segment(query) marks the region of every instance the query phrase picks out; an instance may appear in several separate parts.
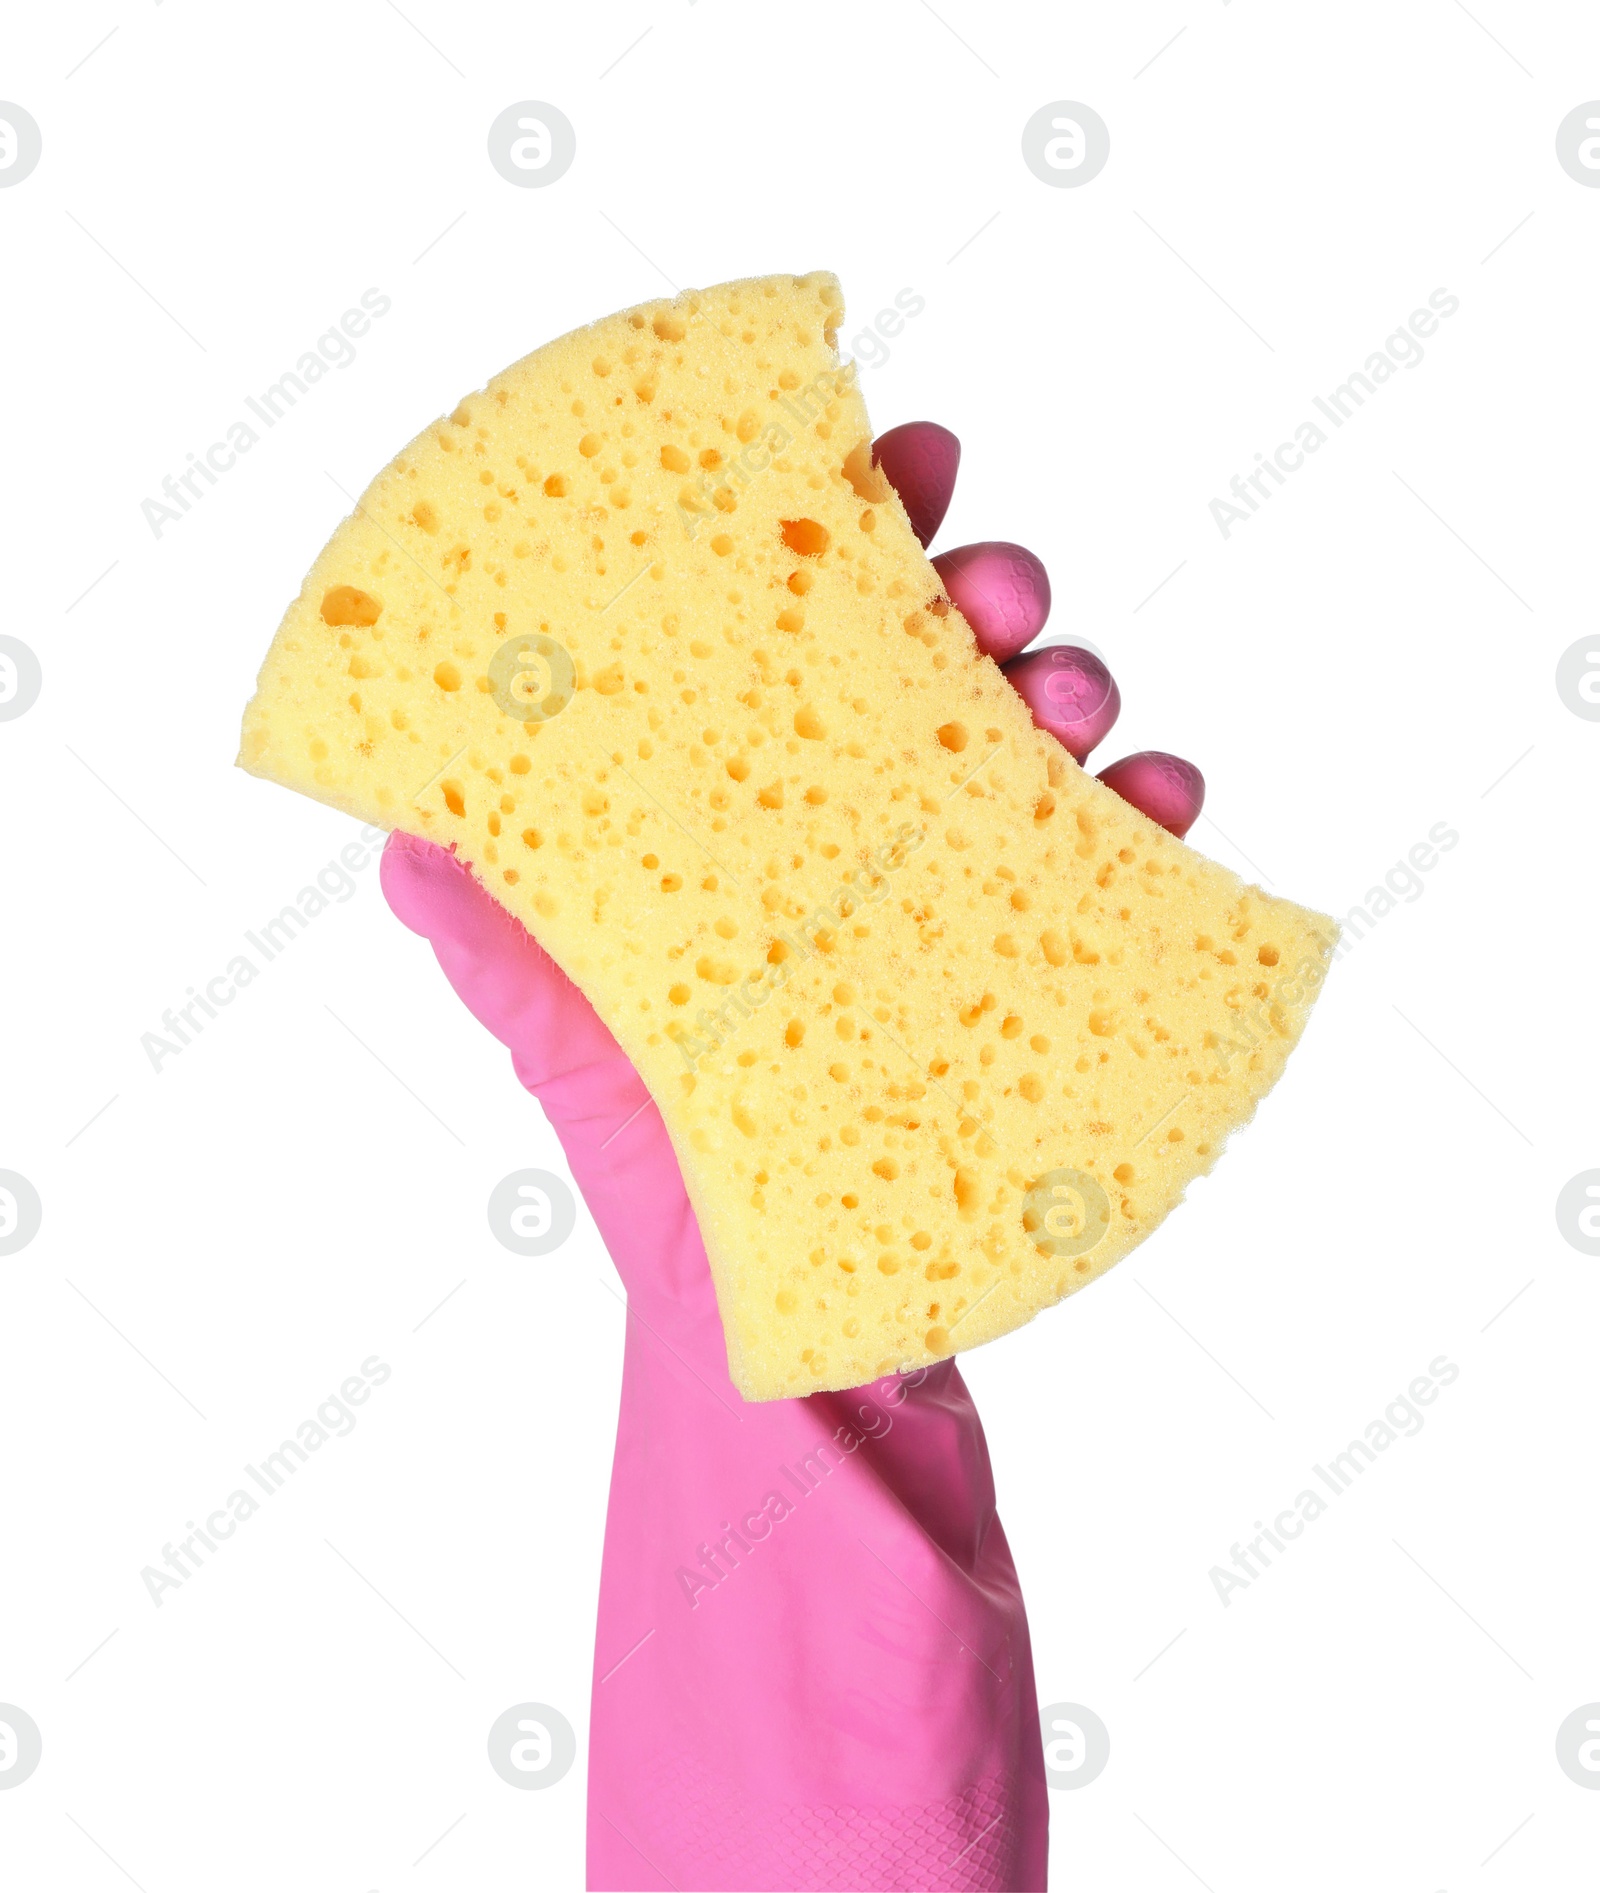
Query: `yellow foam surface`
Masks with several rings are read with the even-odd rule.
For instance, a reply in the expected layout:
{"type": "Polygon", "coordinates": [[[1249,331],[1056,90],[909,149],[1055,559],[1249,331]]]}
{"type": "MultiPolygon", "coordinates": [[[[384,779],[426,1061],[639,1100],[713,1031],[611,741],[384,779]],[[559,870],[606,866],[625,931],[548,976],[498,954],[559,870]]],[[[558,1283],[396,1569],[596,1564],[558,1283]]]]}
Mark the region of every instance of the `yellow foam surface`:
{"type": "Polygon", "coordinates": [[[419,436],[378,476],[318,559],[271,645],[243,726],[242,766],[374,823],[449,844],[582,988],[646,1080],[669,1129],[710,1257],[736,1385],[752,1400],[851,1386],[994,1339],[1103,1272],[1153,1230],[1280,1075],[1324,976],[1334,923],[1250,886],[1157,827],[1076,766],[978,650],[872,461],[865,405],[833,346],[844,308],[835,278],[815,273],[738,282],[620,313],[536,350],[419,436]]]}

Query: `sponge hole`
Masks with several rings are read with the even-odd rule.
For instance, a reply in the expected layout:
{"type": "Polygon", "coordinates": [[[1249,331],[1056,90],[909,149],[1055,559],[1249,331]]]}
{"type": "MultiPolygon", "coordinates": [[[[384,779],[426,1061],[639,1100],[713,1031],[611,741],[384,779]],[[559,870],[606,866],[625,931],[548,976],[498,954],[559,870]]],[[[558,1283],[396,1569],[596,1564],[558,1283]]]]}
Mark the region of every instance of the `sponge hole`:
{"type": "Polygon", "coordinates": [[[331,626],[349,626],[368,627],[375,624],[382,611],[382,605],[369,594],[353,586],[343,585],[331,588],[323,597],[320,608],[323,621],[331,626]]]}
{"type": "Polygon", "coordinates": [[[806,557],[819,557],[829,548],[830,536],[826,528],[814,519],[802,517],[780,522],[783,543],[793,552],[806,557]]]}
{"type": "Polygon", "coordinates": [[[844,460],[842,470],[845,478],[858,498],[869,503],[884,503],[889,499],[892,490],[886,478],[873,463],[870,439],[864,439],[855,446],[844,460]]]}

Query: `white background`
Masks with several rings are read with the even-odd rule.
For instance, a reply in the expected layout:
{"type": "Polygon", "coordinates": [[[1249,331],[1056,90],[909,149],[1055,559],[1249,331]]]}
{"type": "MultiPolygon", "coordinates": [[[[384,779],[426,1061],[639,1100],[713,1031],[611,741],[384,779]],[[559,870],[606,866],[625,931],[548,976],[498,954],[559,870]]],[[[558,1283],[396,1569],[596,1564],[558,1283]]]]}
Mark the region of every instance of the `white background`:
{"type": "Polygon", "coordinates": [[[0,1881],[25,1889],[487,1889],[580,1887],[590,1641],[623,1332],[613,1270],[586,1216],[558,1256],[520,1261],[493,1241],[484,1201],[508,1170],[562,1162],[540,1114],[365,873],[203,1036],[154,1072],[140,1042],[355,835],[352,823],[232,768],[239,715],[283,606],[356,491],[413,431],[532,346],[635,300],[766,270],[836,270],[855,334],[904,287],[927,303],[863,382],[876,426],[936,417],[962,435],[965,469],[940,545],[1013,537],[1047,559],[1056,615],[1108,655],[1126,710],[1099,762],[1150,745],[1193,756],[1210,784],[1195,843],[1280,892],[1343,915],[1440,821],[1461,840],[1340,964],[1282,1086],[1193,1199],[1105,1283],[967,1361],[1031,1615],[1041,1702],[1087,1703],[1112,1731],[1106,1772],[1052,1799],[1054,1884],[1097,1889],[1592,1888],[1600,1803],[1556,1766],[1557,1725],[1600,1693],[1594,1481],[1600,1264],[1561,1238],[1556,1192],[1600,1159],[1595,1103],[1593,787],[1599,731],[1556,695],[1557,657],[1594,628],[1599,197],[1556,164],[1556,124],[1600,89],[1600,15],[1574,4],[1191,1],[1093,9],[892,0],[841,8],[672,0],[589,8],[372,0],[243,8],[110,0],[12,15],[0,83],[44,128],[39,169],[0,197],[5,631],[39,654],[44,694],[0,733],[6,911],[1,1162],[38,1188],[43,1231],[0,1265],[0,1694],[42,1727],[43,1765],[0,1802],[0,1881]],[[139,1574],[374,1352],[394,1371],[339,1438],[158,1610],[139,1574]],[[1222,1605],[1208,1574],[1442,1353],[1460,1378],[1269,1573],[1222,1605]],[[1441,287],[1461,308],[1285,488],[1225,540],[1207,509],[1441,287]],[[373,286],[393,307],[324,382],[158,539],[140,508],[373,286]],[[546,1793],[514,1793],[486,1765],[489,1723],[528,1698],[559,1706],[579,1731],[579,1764],[546,1793]],[[576,164],[550,189],[513,189],[486,161],[489,121],[524,98],[555,102],[577,127],[576,164]],[[1110,125],[1111,162],[1084,188],[1048,189],[1021,162],[1022,124],[1054,99],[1087,101],[1110,125]]]}

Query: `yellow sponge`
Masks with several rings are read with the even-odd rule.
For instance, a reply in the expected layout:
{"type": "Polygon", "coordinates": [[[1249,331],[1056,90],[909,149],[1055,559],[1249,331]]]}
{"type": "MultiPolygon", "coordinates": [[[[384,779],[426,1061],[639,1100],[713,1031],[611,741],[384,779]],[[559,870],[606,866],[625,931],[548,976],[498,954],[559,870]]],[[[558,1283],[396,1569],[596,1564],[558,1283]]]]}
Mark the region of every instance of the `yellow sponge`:
{"type": "Polygon", "coordinates": [[[736,1385],[752,1400],[847,1387],[993,1339],[1101,1273],[1153,1230],[1280,1074],[1321,982],[1336,929],[1329,920],[1244,885],[1121,802],[1041,731],[951,604],[871,458],[867,412],[833,345],[844,307],[835,278],[819,274],[741,281],[615,315],[537,350],[421,435],[380,474],[317,561],[272,643],[244,724],[242,765],[374,823],[450,844],[583,989],[648,1083],[671,1134],[711,1261],[736,1385]]]}

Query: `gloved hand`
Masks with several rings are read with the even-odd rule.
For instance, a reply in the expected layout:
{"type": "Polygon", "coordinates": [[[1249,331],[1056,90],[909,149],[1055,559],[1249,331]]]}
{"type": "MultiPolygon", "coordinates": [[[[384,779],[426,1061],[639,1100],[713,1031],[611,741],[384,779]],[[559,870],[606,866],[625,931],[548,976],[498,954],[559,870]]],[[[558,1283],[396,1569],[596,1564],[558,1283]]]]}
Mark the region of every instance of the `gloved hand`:
{"type": "MultiPolygon", "coordinates": [[[[667,1133],[643,1083],[581,993],[450,852],[396,832],[383,855],[382,887],[395,914],[428,941],[465,1005],[510,1049],[517,1078],[542,1104],[627,1289],[629,1318],[598,1614],[590,1731],[588,1881],[590,1889],[1044,1889],[1048,1810],[1027,1625],[977,1415],[954,1361],[844,1392],[747,1405],[733,1387],[708,1263],[667,1133]]],[[[978,546],[948,586],[990,654],[1012,656],[1040,628],[1049,600],[1042,567],[1018,547],[978,546]]],[[[941,519],[955,475],[954,436],[914,423],[878,443],[885,474],[919,500],[910,510],[924,544],[941,519]]],[[[1083,655],[1043,666],[1077,682],[1037,693],[1039,721],[1109,722],[1104,669],[1083,655]]]]}

